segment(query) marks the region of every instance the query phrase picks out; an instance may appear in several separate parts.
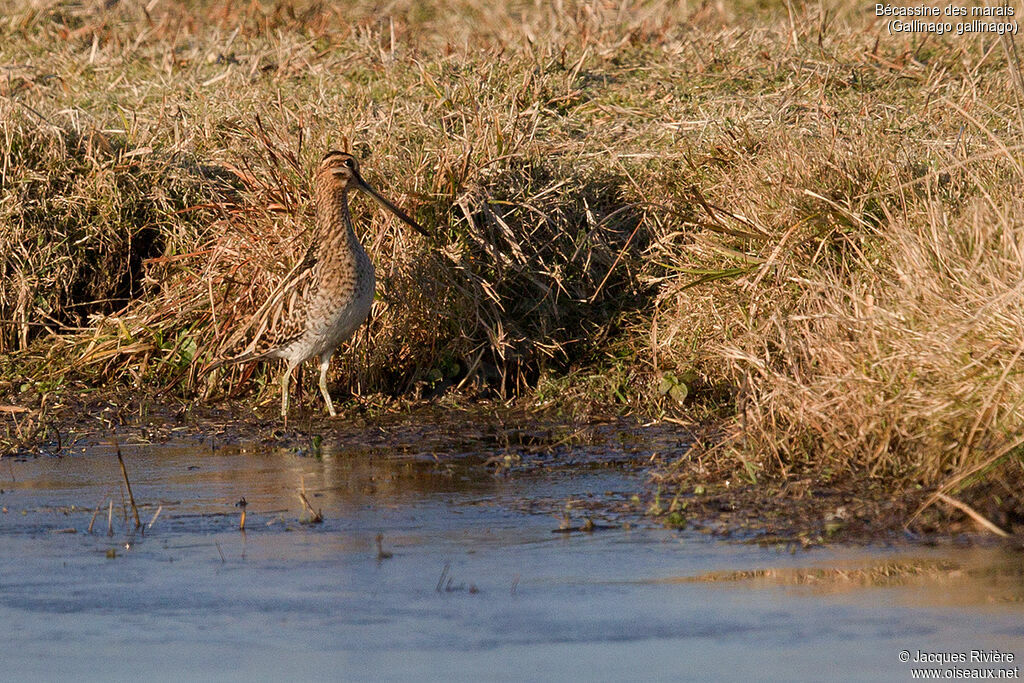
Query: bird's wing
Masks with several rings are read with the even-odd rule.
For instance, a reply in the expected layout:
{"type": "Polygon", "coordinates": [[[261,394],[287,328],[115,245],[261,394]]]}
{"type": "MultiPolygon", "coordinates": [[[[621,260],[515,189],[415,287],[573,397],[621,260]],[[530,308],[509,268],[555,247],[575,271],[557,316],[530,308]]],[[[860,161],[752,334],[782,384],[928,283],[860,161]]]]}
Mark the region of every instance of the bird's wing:
{"type": "Polygon", "coordinates": [[[315,248],[312,244],[304,257],[283,280],[281,284],[242,326],[238,328],[225,345],[226,349],[231,348],[250,336],[251,331],[255,330],[242,355],[262,354],[270,350],[286,346],[302,334],[307,316],[305,310],[312,290],[316,288],[319,277],[318,260],[315,248]]]}

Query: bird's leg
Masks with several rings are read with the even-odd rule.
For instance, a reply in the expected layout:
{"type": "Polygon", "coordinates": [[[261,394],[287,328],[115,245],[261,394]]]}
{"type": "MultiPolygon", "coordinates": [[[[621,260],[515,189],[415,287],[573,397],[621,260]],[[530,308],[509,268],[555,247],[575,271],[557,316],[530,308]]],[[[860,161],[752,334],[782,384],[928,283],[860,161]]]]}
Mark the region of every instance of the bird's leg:
{"type": "Polygon", "coordinates": [[[320,368],[319,387],[326,404],[329,413],[331,417],[336,417],[336,413],[327,387],[327,373],[329,366],[331,357],[330,352],[320,357],[320,368]]]}
{"type": "Polygon", "coordinates": [[[289,361],[281,380],[282,390],[282,402],[281,415],[284,421],[285,427],[287,426],[287,419],[289,400],[289,385],[291,376],[297,364],[293,362],[289,361]]]}

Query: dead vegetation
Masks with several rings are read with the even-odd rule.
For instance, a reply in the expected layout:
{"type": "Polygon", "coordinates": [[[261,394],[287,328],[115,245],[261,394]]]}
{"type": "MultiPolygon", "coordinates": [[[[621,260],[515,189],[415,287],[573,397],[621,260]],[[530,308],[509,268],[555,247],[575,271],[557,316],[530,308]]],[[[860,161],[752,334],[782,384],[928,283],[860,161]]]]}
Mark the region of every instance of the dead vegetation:
{"type": "Polygon", "coordinates": [[[1024,94],[1015,49],[995,36],[890,37],[860,5],[688,5],[684,3],[448,4],[429,9],[417,3],[331,5],[314,2],[157,4],[24,2],[2,18],[0,130],[4,156],[0,213],[0,336],[8,378],[23,372],[42,394],[67,382],[132,384],[190,398],[222,390],[262,390],[267,368],[234,368],[226,381],[203,385],[197,370],[211,358],[237,349],[236,332],[308,247],[308,169],[325,149],[348,146],[363,158],[366,176],[437,234],[434,244],[409,234],[362,202],[354,209],[382,282],[371,320],[341,356],[334,379],[352,392],[406,395],[455,388],[584,411],[594,404],[658,416],[723,418],[718,437],[661,479],[689,491],[695,482],[873,478],[891,482],[894,495],[920,490],[966,501],[1010,531],[1021,524],[1024,321],[1021,302],[1024,94]]]}

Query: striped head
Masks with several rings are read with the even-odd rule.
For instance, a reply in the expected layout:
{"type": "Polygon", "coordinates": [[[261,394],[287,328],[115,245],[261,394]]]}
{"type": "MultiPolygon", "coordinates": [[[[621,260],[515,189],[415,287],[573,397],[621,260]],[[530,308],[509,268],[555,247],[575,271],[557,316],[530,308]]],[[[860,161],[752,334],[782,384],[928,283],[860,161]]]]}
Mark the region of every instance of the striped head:
{"type": "Polygon", "coordinates": [[[327,152],[322,158],[317,173],[320,178],[331,179],[332,183],[340,183],[343,187],[348,188],[357,186],[361,180],[359,173],[359,166],[357,158],[352,155],[335,150],[327,152]]]}
{"type": "Polygon", "coordinates": [[[422,234],[429,237],[429,233],[400,209],[393,204],[363,180],[360,174],[358,159],[352,155],[335,150],[326,153],[322,158],[317,171],[317,182],[326,186],[333,190],[339,190],[346,191],[353,188],[357,189],[368,195],[378,203],[408,225],[422,234]]]}

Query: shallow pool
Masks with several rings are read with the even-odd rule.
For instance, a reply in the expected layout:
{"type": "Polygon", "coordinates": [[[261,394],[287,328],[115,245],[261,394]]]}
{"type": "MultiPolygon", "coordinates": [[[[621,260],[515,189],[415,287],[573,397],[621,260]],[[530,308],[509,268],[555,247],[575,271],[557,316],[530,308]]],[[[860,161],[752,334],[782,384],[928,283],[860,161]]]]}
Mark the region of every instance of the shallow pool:
{"type": "Polygon", "coordinates": [[[505,470],[495,453],[441,455],[324,444],[286,450],[273,444],[122,443],[121,447],[144,531],[136,531],[113,446],[90,443],[68,456],[0,460],[0,623],[4,623],[3,679],[162,679],[635,680],[776,679],[910,680],[915,667],[1019,667],[1024,653],[1024,558],[1017,552],[972,548],[830,548],[796,552],[714,540],[702,533],[656,528],[629,512],[631,496],[643,487],[644,471],[624,463],[574,452],[575,465],[505,470]],[[900,653],[966,653],[972,650],[1014,655],[1014,663],[918,664],[900,661],[900,653]],[[565,514],[574,528],[592,519],[597,531],[564,533],[565,514]],[[313,524],[300,492],[324,520],[313,524]],[[239,530],[242,498],[247,502],[245,532],[239,530]]]}

